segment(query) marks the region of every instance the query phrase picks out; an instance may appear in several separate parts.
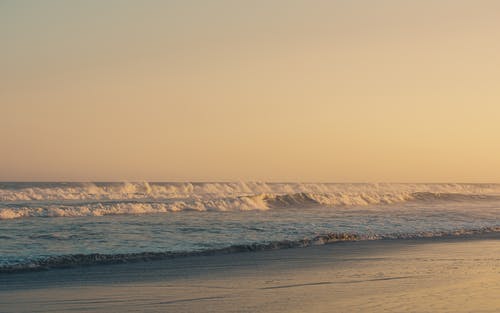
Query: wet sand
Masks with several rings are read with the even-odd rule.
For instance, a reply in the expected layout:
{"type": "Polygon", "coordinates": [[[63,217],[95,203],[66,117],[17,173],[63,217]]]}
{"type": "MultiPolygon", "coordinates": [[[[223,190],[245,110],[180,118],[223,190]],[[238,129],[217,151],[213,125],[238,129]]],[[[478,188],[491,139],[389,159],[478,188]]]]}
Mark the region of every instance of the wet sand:
{"type": "Polygon", "coordinates": [[[142,263],[100,266],[0,275],[0,312],[232,312],[500,312],[500,234],[487,234],[473,237],[406,240],[390,240],[351,242],[305,248],[182,258],[142,263]]]}

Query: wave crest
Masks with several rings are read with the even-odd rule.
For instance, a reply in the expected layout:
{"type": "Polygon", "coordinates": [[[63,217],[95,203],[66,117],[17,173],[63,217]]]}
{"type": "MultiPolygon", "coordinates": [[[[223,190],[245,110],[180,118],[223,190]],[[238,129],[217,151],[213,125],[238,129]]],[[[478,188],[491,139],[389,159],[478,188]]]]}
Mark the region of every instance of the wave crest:
{"type": "Polygon", "coordinates": [[[336,207],[352,207],[401,203],[409,201],[463,201],[500,200],[500,185],[452,184],[311,184],[289,183],[240,183],[122,183],[100,184],[62,184],[51,186],[33,186],[21,188],[0,188],[0,220],[33,217],[65,217],[160,213],[184,211],[236,211],[299,208],[315,206],[336,207]]]}
{"type": "Polygon", "coordinates": [[[344,195],[349,196],[354,194],[369,198],[373,196],[378,197],[388,196],[393,197],[406,197],[414,193],[434,193],[444,194],[448,193],[459,194],[500,194],[500,185],[496,184],[391,184],[387,183],[381,184],[345,184],[323,183],[275,183],[253,182],[215,183],[150,183],[146,182],[134,183],[65,183],[17,185],[13,183],[6,185],[0,184],[0,201],[40,201],[63,200],[105,200],[158,199],[199,198],[221,198],[250,195],[267,194],[283,195],[290,194],[330,194],[340,196],[344,195]]]}

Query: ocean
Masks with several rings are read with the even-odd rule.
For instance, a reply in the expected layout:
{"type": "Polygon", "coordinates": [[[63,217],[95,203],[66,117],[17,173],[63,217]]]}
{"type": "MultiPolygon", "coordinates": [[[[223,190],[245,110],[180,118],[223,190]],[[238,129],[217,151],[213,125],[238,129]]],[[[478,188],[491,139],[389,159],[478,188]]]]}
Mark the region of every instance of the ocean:
{"type": "Polygon", "coordinates": [[[487,232],[500,232],[500,184],[395,184],[281,183],[250,182],[178,183],[139,182],[111,183],[24,183],[0,183],[0,272],[24,271],[88,265],[144,261],[183,256],[302,247],[344,241],[472,235],[487,232]]]}

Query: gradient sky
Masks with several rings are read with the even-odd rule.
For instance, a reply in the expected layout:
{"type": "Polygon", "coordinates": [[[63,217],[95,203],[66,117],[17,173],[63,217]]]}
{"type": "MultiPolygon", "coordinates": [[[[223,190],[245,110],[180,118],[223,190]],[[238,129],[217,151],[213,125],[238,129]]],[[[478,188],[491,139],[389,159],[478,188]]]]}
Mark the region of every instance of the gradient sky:
{"type": "Polygon", "coordinates": [[[0,180],[230,180],[372,182],[500,182],[500,1],[427,0],[259,1],[64,1],[10,1],[0,0],[0,180]]]}

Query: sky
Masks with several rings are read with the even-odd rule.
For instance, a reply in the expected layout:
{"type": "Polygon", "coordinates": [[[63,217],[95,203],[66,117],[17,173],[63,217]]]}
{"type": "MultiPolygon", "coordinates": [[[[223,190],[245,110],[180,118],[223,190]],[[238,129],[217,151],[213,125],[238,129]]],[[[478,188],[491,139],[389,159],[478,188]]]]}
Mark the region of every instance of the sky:
{"type": "Polygon", "coordinates": [[[236,180],[328,182],[500,182],[500,0],[351,0],[157,1],[96,0],[76,1],[0,1],[0,181],[221,181],[236,180]]]}

